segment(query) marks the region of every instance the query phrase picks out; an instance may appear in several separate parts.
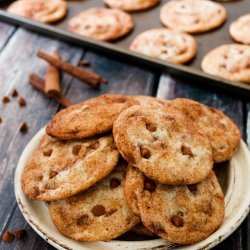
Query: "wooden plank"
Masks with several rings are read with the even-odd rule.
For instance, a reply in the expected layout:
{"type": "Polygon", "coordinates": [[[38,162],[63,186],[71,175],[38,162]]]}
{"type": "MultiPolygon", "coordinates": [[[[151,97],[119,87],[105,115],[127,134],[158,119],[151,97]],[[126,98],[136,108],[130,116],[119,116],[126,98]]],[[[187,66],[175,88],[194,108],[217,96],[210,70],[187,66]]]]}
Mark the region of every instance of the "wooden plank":
{"type": "MultiPolygon", "coordinates": [[[[28,85],[28,76],[31,72],[35,72],[42,76],[45,73],[46,63],[35,57],[36,51],[41,50],[49,52],[59,51],[64,59],[76,64],[78,63],[84,53],[83,49],[69,46],[63,43],[34,34],[22,29],[19,29],[3,50],[0,57],[0,69],[1,81],[0,98],[11,93],[14,87],[18,90],[19,94],[27,99],[27,106],[23,108],[18,107],[16,99],[11,98],[11,102],[5,105],[0,104],[0,112],[3,122],[0,126],[0,145],[1,149],[0,156],[1,161],[0,166],[0,175],[4,177],[0,183],[0,196],[3,202],[0,203],[0,230],[1,234],[11,223],[10,216],[17,211],[13,187],[14,173],[20,154],[27,143],[38,130],[46,124],[58,109],[59,105],[45,97],[28,85]],[[28,123],[29,131],[26,135],[19,132],[19,126],[24,121],[28,123]]],[[[62,88],[64,92],[67,90],[72,77],[63,74],[63,83],[62,88]]],[[[8,246],[1,242],[0,249],[8,246]]],[[[13,243],[10,248],[15,246],[13,243]]],[[[23,249],[27,249],[24,245],[23,249]]]]}
{"type": "Polygon", "coordinates": [[[16,29],[16,27],[12,25],[6,23],[0,22],[0,31],[1,29],[0,36],[0,51],[2,50],[7,43],[10,38],[14,33],[16,29]]]}
{"type": "MultiPolygon", "coordinates": [[[[0,197],[4,197],[4,193],[11,185],[8,183],[13,182],[13,173],[20,154],[26,143],[39,128],[45,125],[58,108],[54,103],[46,99],[38,93],[33,91],[27,84],[27,72],[34,71],[42,76],[45,74],[45,63],[39,60],[34,57],[35,52],[39,49],[43,49],[46,51],[53,51],[58,48],[60,43],[32,34],[22,30],[15,39],[24,45],[28,35],[31,42],[32,50],[27,49],[14,59],[10,60],[13,65],[10,72],[4,76],[5,82],[10,78],[11,79],[11,87],[4,86],[0,93],[9,93],[13,87],[19,81],[21,92],[27,96],[31,96],[28,100],[28,106],[24,109],[22,114],[18,114],[18,118],[14,118],[15,115],[4,113],[0,110],[0,114],[4,116],[8,116],[7,120],[16,120],[26,116],[28,123],[31,127],[28,135],[22,136],[16,131],[15,138],[10,139],[10,145],[18,145],[14,150],[15,157],[6,160],[4,171],[12,165],[10,173],[4,174],[8,177],[8,181],[0,185],[4,189],[2,193],[0,191],[0,197]],[[13,72],[18,71],[15,78],[13,72]],[[32,60],[27,63],[28,57],[32,60]],[[17,60],[22,60],[18,64],[17,60]],[[29,122],[33,121],[32,126],[29,122]],[[20,143],[20,137],[23,139],[20,143]],[[22,65],[22,69],[18,68],[22,65]]],[[[98,56],[94,53],[88,52],[84,58],[90,60],[92,64],[92,68],[98,73],[102,75],[109,80],[109,84],[101,86],[100,90],[96,90],[76,79],[72,79],[65,75],[64,82],[64,89],[71,100],[75,103],[80,102],[88,98],[105,93],[138,94],[153,94],[154,87],[155,75],[148,70],[139,68],[111,60],[106,57],[98,56]]],[[[32,230],[31,230],[20,214],[19,209],[15,206],[13,190],[11,192],[8,202],[3,204],[3,208],[0,207],[4,212],[1,218],[0,214],[0,222],[3,221],[3,225],[2,230],[8,228],[13,229],[17,226],[27,228],[28,232],[28,236],[22,241],[16,241],[10,245],[0,242],[0,249],[53,249],[32,230]],[[10,214],[6,209],[12,207],[13,217],[7,218],[10,214]]],[[[65,59],[70,58],[70,61],[77,62],[81,59],[82,50],[70,47],[63,44],[59,49],[65,59]]],[[[0,66],[2,60],[8,58],[11,48],[16,47],[18,43],[13,42],[5,50],[6,55],[0,56],[0,66]]],[[[10,146],[7,152],[0,153],[0,157],[7,158],[10,150],[10,146]]],[[[8,137],[12,137],[13,127],[9,129],[8,137]]],[[[0,135],[0,144],[7,140],[5,136],[1,139],[0,135]]],[[[3,132],[8,129],[4,124],[3,132]]],[[[11,103],[7,105],[15,105],[11,103]]]]}
{"type": "MultiPolygon", "coordinates": [[[[244,108],[244,103],[238,98],[214,91],[203,89],[202,86],[195,85],[189,84],[183,79],[166,75],[163,75],[160,80],[160,82],[157,94],[158,97],[169,99],[173,99],[177,97],[183,97],[193,99],[205,104],[211,106],[215,107],[222,111],[230,117],[239,127],[243,136],[245,135],[244,108]]],[[[221,244],[215,248],[216,250],[225,249],[238,249],[236,250],[246,249],[246,240],[243,232],[245,231],[246,225],[246,219],[245,221],[238,230],[237,230],[227,239],[221,244]]]]}

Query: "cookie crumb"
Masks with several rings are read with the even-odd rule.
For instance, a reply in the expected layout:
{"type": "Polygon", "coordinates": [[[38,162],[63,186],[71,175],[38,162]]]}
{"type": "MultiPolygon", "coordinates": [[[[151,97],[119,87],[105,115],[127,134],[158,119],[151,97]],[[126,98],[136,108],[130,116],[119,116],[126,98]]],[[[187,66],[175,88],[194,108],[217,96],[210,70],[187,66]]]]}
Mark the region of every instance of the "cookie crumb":
{"type": "Polygon", "coordinates": [[[12,96],[13,97],[17,97],[19,95],[17,90],[15,89],[13,89],[12,96]]]}
{"type": "Polygon", "coordinates": [[[20,239],[24,237],[26,234],[26,230],[22,229],[18,229],[20,228],[14,230],[14,234],[16,237],[16,238],[20,239]]]}
{"type": "Polygon", "coordinates": [[[14,238],[15,240],[15,235],[13,234],[8,230],[3,234],[2,239],[5,243],[9,243],[13,242],[14,238]]]}
{"type": "Polygon", "coordinates": [[[8,96],[4,96],[2,100],[2,103],[6,104],[10,102],[10,100],[8,96]]]}
{"type": "Polygon", "coordinates": [[[20,129],[20,132],[24,133],[27,132],[28,128],[28,126],[26,122],[25,122],[21,125],[20,129]]]}
{"type": "Polygon", "coordinates": [[[21,107],[25,107],[26,105],[26,100],[22,97],[20,97],[18,101],[18,102],[20,106],[21,107]]]}

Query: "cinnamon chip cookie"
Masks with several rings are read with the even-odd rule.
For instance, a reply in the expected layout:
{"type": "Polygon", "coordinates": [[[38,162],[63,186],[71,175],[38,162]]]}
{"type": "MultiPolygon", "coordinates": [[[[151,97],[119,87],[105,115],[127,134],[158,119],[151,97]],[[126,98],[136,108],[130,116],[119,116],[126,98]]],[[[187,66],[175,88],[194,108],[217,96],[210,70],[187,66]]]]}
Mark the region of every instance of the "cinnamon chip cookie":
{"type": "Polygon", "coordinates": [[[110,7],[112,8],[116,8],[121,9],[128,12],[145,10],[150,8],[154,6],[160,2],[160,0],[104,0],[104,3],[110,7]]]}
{"type": "Polygon", "coordinates": [[[132,19],[130,15],[122,11],[123,10],[113,9],[92,8],[82,12],[76,16],[71,19],[68,24],[68,29],[72,32],[95,39],[104,41],[108,41],[117,39],[129,33],[133,28],[133,23],[132,19]]]}
{"type": "Polygon", "coordinates": [[[115,238],[130,230],[137,224],[140,222],[139,217],[134,215],[133,211],[128,207],[124,192],[124,184],[126,172],[126,164],[121,162],[112,174],[111,174],[105,179],[88,190],[67,199],[49,203],[49,211],[52,221],[60,232],[64,235],[80,241],[107,241],[115,238]]]}
{"type": "Polygon", "coordinates": [[[180,0],[178,1],[171,1],[164,5],[161,10],[160,15],[161,22],[167,27],[173,29],[190,33],[195,33],[207,31],[215,28],[219,26],[226,20],[227,14],[225,8],[220,4],[211,1],[203,0],[180,0]]]}
{"type": "Polygon", "coordinates": [[[122,95],[116,95],[107,94],[90,99],[80,104],[71,106],[70,107],[59,112],[55,116],[47,127],[46,131],[50,136],[55,137],[61,139],[79,139],[93,136],[107,132],[111,131],[115,120],[119,114],[121,112],[127,108],[135,104],[138,104],[138,101],[128,96],[122,95]]]}
{"type": "Polygon", "coordinates": [[[240,17],[231,24],[230,27],[229,32],[230,30],[230,34],[234,40],[241,43],[248,44],[250,45],[250,14],[247,14],[240,17]]]}
{"type": "Polygon", "coordinates": [[[213,160],[217,163],[225,161],[231,159],[235,152],[239,146],[241,137],[240,132],[238,128],[230,118],[215,108],[211,108],[192,100],[183,98],[178,98],[173,100],[170,107],[176,108],[180,113],[180,111],[190,118],[208,137],[210,140],[212,147],[213,156],[213,160]]]}
{"type": "Polygon", "coordinates": [[[19,15],[44,23],[52,23],[60,20],[66,16],[67,12],[67,4],[65,1],[61,0],[19,0],[14,2],[8,7],[7,11],[13,14],[19,15]]]}
{"type": "Polygon", "coordinates": [[[144,54],[150,56],[166,61],[177,63],[184,63],[188,61],[194,57],[196,53],[197,48],[196,47],[196,42],[194,38],[190,35],[176,31],[171,30],[163,28],[159,28],[157,29],[152,29],[144,32],[138,35],[134,40],[130,46],[130,50],[144,54]]]}
{"type": "MultiPolygon", "coordinates": [[[[131,172],[129,175],[134,177],[138,185],[131,190],[136,197],[141,219],[144,225],[159,236],[173,243],[182,244],[192,244],[200,241],[206,238],[219,228],[222,223],[224,216],[224,196],[217,179],[214,173],[212,171],[207,178],[201,182],[193,185],[170,186],[158,184],[142,175],[137,174],[139,170],[130,166],[127,171],[131,172]]],[[[126,182],[130,180],[126,176],[126,182]]]]}
{"type": "Polygon", "coordinates": [[[32,157],[25,167],[22,177],[22,189],[26,196],[31,199],[51,201],[68,197],[87,189],[110,174],[116,166],[119,158],[119,154],[115,146],[112,135],[92,139],[77,141],[61,141],[52,138],[45,134],[38,147],[33,154],[32,157]]]}
{"type": "Polygon", "coordinates": [[[191,184],[196,183],[206,178],[209,174],[213,166],[211,145],[207,136],[202,134],[198,127],[192,124],[187,117],[173,110],[164,111],[148,106],[142,106],[138,105],[129,108],[120,114],[114,124],[113,133],[116,145],[119,151],[126,160],[132,165],[140,169],[147,176],[163,184],[179,185],[180,184],[191,184]]]}
{"type": "Polygon", "coordinates": [[[214,75],[234,81],[238,81],[243,82],[250,83],[250,47],[246,45],[229,44],[227,45],[223,45],[214,49],[207,54],[203,59],[201,65],[203,71],[209,74],[214,75]]]}

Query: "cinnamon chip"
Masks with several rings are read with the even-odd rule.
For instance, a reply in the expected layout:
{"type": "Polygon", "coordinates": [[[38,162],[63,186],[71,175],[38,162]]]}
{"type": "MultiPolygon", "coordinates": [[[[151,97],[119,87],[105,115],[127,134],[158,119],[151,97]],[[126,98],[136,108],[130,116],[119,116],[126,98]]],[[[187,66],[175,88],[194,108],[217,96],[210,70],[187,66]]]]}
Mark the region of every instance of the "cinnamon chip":
{"type": "Polygon", "coordinates": [[[24,133],[27,132],[28,128],[27,122],[26,124],[25,122],[20,126],[20,130],[19,128],[20,132],[24,133]]]}
{"type": "Polygon", "coordinates": [[[14,232],[14,236],[15,234],[16,238],[20,239],[24,237],[26,234],[26,230],[22,229],[15,229],[14,232]]]}
{"type": "Polygon", "coordinates": [[[76,224],[77,223],[78,226],[82,226],[86,224],[87,224],[87,222],[89,218],[90,217],[86,214],[82,215],[79,219],[78,217],[76,224]]]}
{"type": "Polygon", "coordinates": [[[5,243],[10,243],[15,239],[15,235],[13,234],[8,230],[3,234],[2,239],[5,243]]]}
{"type": "Polygon", "coordinates": [[[193,156],[191,149],[183,145],[181,148],[182,153],[183,155],[187,155],[191,157],[192,156],[193,156]]]}
{"type": "Polygon", "coordinates": [[[151,132],[155,132],[157,128],[156,126],[150,123],[149,123],[147,124],[146,125],[146,129],[150,131],[151,132]]]}
{"type": "Polygon", "coordinates": [[[4,96],[2,100],[2,103],[5,104],[9,103],[10,101],[9,97],[8,96],[4,96]]]}
{"type": "Polygon", "coordinates": [[[48,157],[50,157],[53,151],[54,150],[50,149],[43,152],[44,157],[45,156],[48,157]]]}
{"type": "Polygon", "coordinates": [[[58,172],[51,170],[50,173],[49,178],[51,179],[55,177],[58,173],[58,172]]]}
{"type": "Polygon", "coordinates": [[[13,89],[13,91],[11,95],[13,96],[11,97],[17,97],[19,95],[16,89],[13,89]]]}
{"type": "Polygon", "coordinates": [[[150,158],[150,154],[151,155],[149,150],[146,148],[141,148],[140,151],[142,157],[146,159],[150,158]]]}
{"type": "Polygon", "coordinates": [[[102,205],[97,205],[93,207],[91,211],[92,212],[94,216],[98,217],[104,215],[106,212],[106,210],[104,206],[102,205]]]}
{"type": "Polygon", "coordinates": [[[20,97],[18,101],[18,102],[21,108],[22,107],[26,106],[26,100],[22,97],[20,97]]]}
{"type": "Polygon", "coordinates": [[[174,215],[171,219],[172,224],[177,227],[183,227],[184,223],[183,219],[179,216],[178,215],[174,215]]]}
{"type": "Polygon", "coordinates": [[[74,155],[78,155],[78,154],[81,149],[81,145],[75,145],[72,150],[72,152],[74,155]]]}

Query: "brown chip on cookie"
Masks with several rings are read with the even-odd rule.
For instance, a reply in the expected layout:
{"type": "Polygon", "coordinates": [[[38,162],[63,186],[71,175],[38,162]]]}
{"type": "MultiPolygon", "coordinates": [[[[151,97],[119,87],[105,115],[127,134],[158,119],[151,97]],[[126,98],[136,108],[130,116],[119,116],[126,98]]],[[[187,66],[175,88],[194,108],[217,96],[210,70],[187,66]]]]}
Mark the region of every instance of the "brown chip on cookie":
{"type": "Polygon", "coordinates": [[[67,5],[66,1],[62,0],[27,0],[21,0],[13,2],[8,8],[7,11],[11,13],[29,18],[44,23],[52,23],[60,20],[64,18],[67,13],[67,5]]]}
{"type": "Polygon", "coordinates": [[[83,140],[62,141],[52,138],[45,134],[38,147],[25,167],[22,176],[22,189],[26,196],[31,199],[48,201],[62,199],[73,195],[87,189],[110,174],[116,166],[119,158],[119,154],[115,146],[112,135],[109,135],[98,138],[94,138],[83,140]]]}
{"type": "Polygon", "coordinates": [[[80,35],[90,37],[97,40],[108,41],[117,39],[127,34],[132,31],[134,25],[131,16],[121,10],[115,9],[93,8],[82,12],[76,16],[71,19],[68,24],[68,29],[72,32],[76,33],[80,35]]]}
{"type": "Polygon", "coordinates": [[[144,32],[138,35],[134,40],[130,46],[130,50],[144,54],[150,56],[166,61],[170,62],[179,63],[179,64],[184,63],[190,60],[195,56],[197,48],[195,39],[191,35],[181,32],[163,28],[158,28],[156,29],[152,29],[144,32]]]}
{"type": "Polygon", "coordinates": [[[180,31],[191,33],[195,33],[207,31],[215,28],[221,25],[226,19],[227,15],[226,10],[221,4],[210,1],[204,0],[181,0],[177,1],[170,1],[165,4],[162,8],[160,14],[160,18],[162,23],[168,28],[180,31]]]}
{"type": "Polygon", "coordinates": [[[145,190],[145,182],[149,180],[142,174],[138,174],[139,170],[130,166],[129,167],[127,172],[125,189],[126,187],[127,190],[126,194],[132,192],[138,207],[139,214],[144,225],[156,234],[165,239],[173,243],[182,244],[193,244],[206,238],[219,228],[223,220],[225,211],[224,204],[224,196],[213,170],[205,180],[194,185],[188,185],[172,186],[162,185],[157,183],[154,191],[145,190]],[[132,186],[130,186],[132,177],[132,186]]]}
{"type": "Polygon", "coordinates": [[[201,67],[203,71],[209,74],[218,76],[229,80],[250,83],[250,46],[246,45],[232,44],[226,44],[228,45],[223,45],[216,48],[211,51],[206,55],[204,57],[201,63],[201,67]]]}
{"type": "Polygon", "coordinates": [[[138,168],[147,176],[162,184],[176,185],[185,184],[191,184],[196,183],[206,178],[209,174],[213,166],[212,155],[212,150],[210,142],[206,135],[203,134],[200,129],[196,126],[183,114],[179,113],[172,109],[164,110],[158,109],[151,106],[142,106],[138,105],[129,108],[122,112],[114,123],[113,132],[116,145],[122,156],[132,165],[138,168]]]}
{"type": "Polygon", "coordinates": [[[139,11],[145,10],[153,7],[156,5],[161,1],[159,0],[120,0],[104,0],[104,3],[111,8],[114,8],[121,9],[128,12],[139,11]]]}
{"type": "Polygon", "coordinates": [[[136,216],[128,206],[124,193],[124,186],[127,164],[120,162],[114,171],[105,179],[86,191],[67,199],[49,203],[49,211],[52,221],[60,232],[66,236],[81,241],[107,241],[115,238],[132,229],[132,228],[141,221],[138,216],[136,216]],[[110,184],[114,178],[120,181],[120,183],[116,188],[112,188],[110,184]]]}
{"type": "Polygon", "coordinates": [[[80,104],[71,106],[70,107],[59,112],[55,116],[47,127],[46,131],[50,136],[55,137],[61,139],[80,139],[97,135],[105,133],[111,131],[115,120],[120,113],[127,108],[133,105],[138,104],[138,101],[128,96],[122,95],[116,95],[106,94],[104,95],[90,99],[80,104]]]}
{"type": "Polygon", "coordinates": [[[202,104],[192,100],[183,98],[178,98],[172,101],[171,106],[181,112],[187,116],[199,127],[201,131],[207,135],[212,145],[213,159],[215,163],[223,162],[230,159],[234,154],[238,148],[240,143],[241,136],[240,132],[238,128],[231,119],[217,109],[208,107],[202,104]]]}

